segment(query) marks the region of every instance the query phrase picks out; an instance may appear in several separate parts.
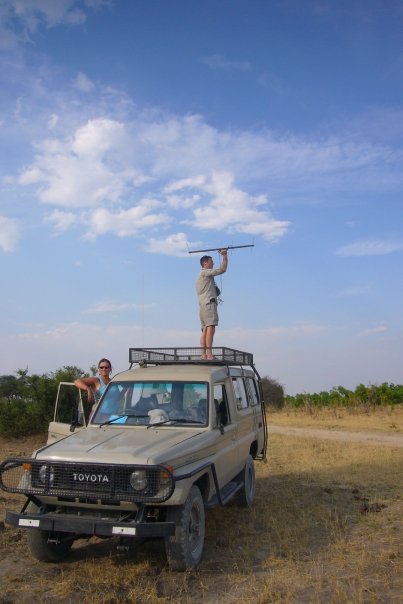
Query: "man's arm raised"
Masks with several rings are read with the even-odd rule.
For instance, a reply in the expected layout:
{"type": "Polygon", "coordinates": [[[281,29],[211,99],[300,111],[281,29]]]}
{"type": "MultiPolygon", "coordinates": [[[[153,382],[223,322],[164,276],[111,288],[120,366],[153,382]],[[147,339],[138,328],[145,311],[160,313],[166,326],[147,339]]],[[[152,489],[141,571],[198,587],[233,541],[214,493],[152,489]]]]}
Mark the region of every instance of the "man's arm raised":
{"type": "Polygon", "coordinates": [[[219,252],[221,254],[222,258],[220,269],[223,273],[224,272],[227,270],[228,262],[228,258],[227,249],[220,249],[219,252]]]}

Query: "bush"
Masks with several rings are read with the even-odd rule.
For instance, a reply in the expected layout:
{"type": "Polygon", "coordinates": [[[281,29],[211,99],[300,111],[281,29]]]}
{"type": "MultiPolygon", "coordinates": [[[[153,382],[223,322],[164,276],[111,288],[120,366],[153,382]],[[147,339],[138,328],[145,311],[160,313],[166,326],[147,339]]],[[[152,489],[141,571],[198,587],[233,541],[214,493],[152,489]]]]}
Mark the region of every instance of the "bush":
{"type": "Polygon", "coordinates": [[[340,386],[332,388],[330,391],[323,391],[319,393],[307,394],[297,394],[294,396],[286,396],[285,401],[286,405],[296,408],[304,407],[308,409],[315,407],[366,407],[387,406],[399,404],[403,404],[403,385],[398,385],[383,383],[380,385],[371,385],[367,386],[360,384],[352,391],[340,386]]]}
{"type": "Polygon", "coordinates": [[[262,378],[261,382],[263,395],[263,398],[266,404],[272,407],[277,409],[281,409],[284,405],[284,390],[282,386],[275,380],[267,376],[262,378]]]}
{"type": "Polygon", "coordinates": [[[11,437],[18,437],[47,431],[48,423],[52,420],[58,385],[60,381],[71,382],[84,375],[83,371],[76,367],[64,367],[50,374],[28,376],[27,370],[17,370],[17,376],[0,376],[0,435],[11,437]]]}

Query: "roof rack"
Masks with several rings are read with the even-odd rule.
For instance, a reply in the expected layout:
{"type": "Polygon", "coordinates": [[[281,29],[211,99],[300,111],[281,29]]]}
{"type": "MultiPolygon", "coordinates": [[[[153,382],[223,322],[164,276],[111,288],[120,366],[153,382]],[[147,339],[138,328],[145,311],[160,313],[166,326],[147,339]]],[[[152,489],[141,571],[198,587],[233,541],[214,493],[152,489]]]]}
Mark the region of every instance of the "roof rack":
{"type": "Polygon", "coordinates": [[[172,347],[170,348],[129,348],[129,361],[131,364],[138,363],[149,363],[158,365],[163,364],[191,364],[195,363],[200,364],[237,365],[241,365],[253,366],[253,354],[225,347],[212,347],[212,353],[215,358],[211,360],[202,359],[203,348],[196,348],[172,347]]]}

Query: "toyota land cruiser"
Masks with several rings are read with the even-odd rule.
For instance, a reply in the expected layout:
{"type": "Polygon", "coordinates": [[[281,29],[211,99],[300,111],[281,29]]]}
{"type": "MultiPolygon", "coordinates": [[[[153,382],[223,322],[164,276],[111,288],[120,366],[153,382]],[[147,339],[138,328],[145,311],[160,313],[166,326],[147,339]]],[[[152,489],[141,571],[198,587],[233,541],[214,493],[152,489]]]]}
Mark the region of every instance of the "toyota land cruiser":
{"type": "Polygon", "coordinates": [[[130,348],[129,353],[130,368],[114,377],[90,418],[86,422],[83,404],[75,389],[75,408],[68,422],[60,403],[56,405],[54,421],[50,424],[47,444],[33,453],[31,458],[9,458],[0,465],[0,487],[5,491],[27,495],[21,512],[7,511],[6,522],[13,526],[27,529],[28,544],[33,556],[42,561],[58,561],[67,555],[75,539],[91,536],[118,537],[120,542],[157,537],[164,539],[168,562],[172,569],[183,570],[197,566],[202,558],[205,532],[205,510],[216,505],[224,505],[235,496],[240,505],[251,507],[255,494],[254,460],[265,460],[267,444],[267,426],[259,376],[255,368],[252,354],[228,348],[213,348],[215,360],[201,360],[199,348],[130,348]]]}

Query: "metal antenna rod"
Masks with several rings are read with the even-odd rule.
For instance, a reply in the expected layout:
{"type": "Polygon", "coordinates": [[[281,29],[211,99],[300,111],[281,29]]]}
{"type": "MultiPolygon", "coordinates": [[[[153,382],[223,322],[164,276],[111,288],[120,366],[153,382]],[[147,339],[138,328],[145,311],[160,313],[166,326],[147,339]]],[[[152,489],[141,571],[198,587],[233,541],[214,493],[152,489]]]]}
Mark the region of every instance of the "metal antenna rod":
{"type": "Polygon", "coordinates": [[[222,246],[224,247],[205,249],[198,250],[194,250],[187,252],[190,254],[195,253],[206,252],[223,250],[236,249],[243,248],[254,247],[254,244],[250,244],[246,245],[228,246],[222,246]]]}

